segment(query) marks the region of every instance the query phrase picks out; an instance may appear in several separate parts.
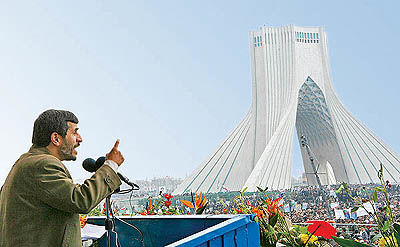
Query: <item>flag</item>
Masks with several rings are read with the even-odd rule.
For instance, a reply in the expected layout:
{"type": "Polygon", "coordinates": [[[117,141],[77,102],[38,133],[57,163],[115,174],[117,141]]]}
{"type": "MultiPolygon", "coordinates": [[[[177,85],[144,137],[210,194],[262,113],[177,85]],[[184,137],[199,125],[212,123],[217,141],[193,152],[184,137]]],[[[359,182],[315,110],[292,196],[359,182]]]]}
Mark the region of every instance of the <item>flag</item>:
{"type": "Polygon", "coordinates": [[[334,209],[335,217],[337,219],[345,219],[345,216],[343,210],[334,209]]]}
{"type": "Polygon", "coordinates": [[[368,215],[368,212],[363,208],[359,208],[356,212],[358,217],[359,215],[360,217],[363,216],[368,215]]]}
{"type": "Polygon", "coordinates": [[[371,212],[369,213],[374,213],[374,209],[372,204],[370,203],[372,202],[367,202],[362,205],[365,207],[366,211],[371,212]]]}
{"type": "Polygon", "coordinates": [[[346,209],[344,210],[343,211],[345,219],[350,219],[350,210],[346,209]]]}

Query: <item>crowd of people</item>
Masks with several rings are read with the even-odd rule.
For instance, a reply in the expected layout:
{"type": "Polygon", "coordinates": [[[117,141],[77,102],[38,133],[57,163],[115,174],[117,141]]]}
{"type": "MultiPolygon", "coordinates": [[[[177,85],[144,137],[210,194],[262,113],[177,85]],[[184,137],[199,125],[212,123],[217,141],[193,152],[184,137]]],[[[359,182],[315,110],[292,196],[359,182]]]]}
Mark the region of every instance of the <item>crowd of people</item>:
{"type": "MultiPolygon", "coordinates": [[[[349,213],[358,204],[356,200],[361,203],[372,202],[372,196],[374,189],[379,186],[375,184],[365,184],[363,185],[349,185],[348,190],[343,189],[338,191],[340,185],[336,185],[326,186],[321,189],[315,186],[299,187],[288,190],[280,191],[268,191],[267,195],[272,200],[281,197],[283,203],[282,210],[287,218],[294,224],[304,224],[310,220],[323,220],[332,222],[338,230],[338,236],[353,239],[373,245],[377,243],[372,242],[373,237],[379,233],[376,227],[376,222],[371,215],[358,216],[354,214],[349,217],[344,217],[338,218],[334,211],[348,210],[349,213]]],[[[386,217],[383,211],[389,200],[394,222],[400,222],[400,185],[389,185],[387,189],[388,200],[386,200],[384,191],[377,193],[377,200],[374,204],[378,216],[383,223],[386,217]]],[[[209,204],[206,213],[211,213],[215,214],[227,212],[233,212],[235,206],[234,199],[239,193],[228,195],[219,193],[217,194],[209,194],[209,204]]],[[[255,205],[261,202],[265,195],[259,191],[255,193],[246,193],[246,197],[250,204],[255,205]]]]}
{"type": "MultiPolygon", "coordinates": [[[[347,223],[368,224],[372,222],[372,220],[369,215],[351,217],[343,219],[339,219],[335,217],[335,210],[345,210],[351,209],[359,204],[355,200],[359,202],[367,202],[372,200],[373,189],[378,186],[374,184],[367,184],[365,185],[353,185],[349,186],[348,191],[342,190],[338,193],[336,193],[339,187],[338,185],[330,186],[329,188],[325,187],[323,190],[312,187],[303,187],[294,191],[288,196],[283,196],[288,201],[294,201],[298,204],[307,205],[307,208],[300,210],[291,210],[287,215],[292,221],[297,223],[304,222],[308,220],[333,220],[338,223],[347,223]]],[[[391,204],[393,215],[395,221],[400,220],[400,206],[399,202],[400,192],[400,185],[391,185],[388,188],[388,198],[391,204]]],[[[386,203],[385,193],[381,192],[377,194],[376,206],[378,215],[386,203]]]]}

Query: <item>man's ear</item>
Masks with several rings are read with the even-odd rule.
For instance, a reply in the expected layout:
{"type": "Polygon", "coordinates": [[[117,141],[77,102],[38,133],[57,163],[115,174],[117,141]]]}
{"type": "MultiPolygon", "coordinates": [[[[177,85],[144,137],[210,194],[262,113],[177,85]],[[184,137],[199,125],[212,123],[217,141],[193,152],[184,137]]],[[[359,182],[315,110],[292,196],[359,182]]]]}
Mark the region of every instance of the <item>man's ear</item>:
{"type": "Polygon", "coordinates": [[[57,132],[53,132],[50,137],[51,139],[51,144],[52,144],[57,147],[61,146],[62,142],[62,138],[57,132]]]}

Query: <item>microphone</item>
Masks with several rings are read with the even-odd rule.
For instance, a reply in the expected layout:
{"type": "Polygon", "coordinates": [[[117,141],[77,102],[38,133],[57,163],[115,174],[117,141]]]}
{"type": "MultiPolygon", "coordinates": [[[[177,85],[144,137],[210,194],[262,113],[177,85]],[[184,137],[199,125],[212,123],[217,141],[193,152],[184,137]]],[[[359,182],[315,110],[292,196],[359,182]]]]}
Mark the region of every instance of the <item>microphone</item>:
{"type": "MultiPolygon", "coordinates": [[[[85,159],[82,164],[83,168],[87,171],[90,172],[94,172],[98,170],[104,163],[106,161],[106,157],[102,156],[95,161],[94,159],[90,158],[85,159]]],[[[121,180],[130,186],[139,188],[140,187],[136,184],[132,182],[126,177],[121,174],[122,173],[117,172],[117,174],[121,180]]]]}
{"type": "Polygon", "coordinates": [[[97,171],[101,166],[101,165],[96,164],[96,161],[95,160],[91,158],[88,158],[84,160],[82,164],[83,168],[87,171],[92,173],[93,172],[97,171]]]}

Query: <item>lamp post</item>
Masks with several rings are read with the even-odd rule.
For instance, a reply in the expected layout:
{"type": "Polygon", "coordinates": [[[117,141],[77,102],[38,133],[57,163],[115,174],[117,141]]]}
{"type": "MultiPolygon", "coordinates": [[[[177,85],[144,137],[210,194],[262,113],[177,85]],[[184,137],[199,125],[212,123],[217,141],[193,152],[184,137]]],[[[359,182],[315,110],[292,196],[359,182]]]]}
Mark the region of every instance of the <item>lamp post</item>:
{"type": "Polygon", "coordinates": [[[318,170],[319,166],[318,164],[318,168],[316,168],[314,162],[314,158],[312,154],[311,150],[306,137],[305,135],[302,135],[300,138],[301,143],[302,147],[305,147],[313,170],[313,174],[315,175],[317,182],[318,185],[322,192],[323,199],[325,202],[329,215],[330,219],[332,219],[332,213],[329,207],[328,200],[327,202],[326,196],[326,192],[324,188],[321,183],[320,178],[318,174],[318,170]]]}

